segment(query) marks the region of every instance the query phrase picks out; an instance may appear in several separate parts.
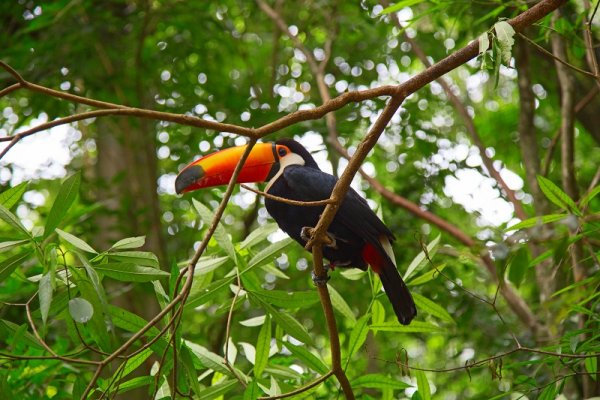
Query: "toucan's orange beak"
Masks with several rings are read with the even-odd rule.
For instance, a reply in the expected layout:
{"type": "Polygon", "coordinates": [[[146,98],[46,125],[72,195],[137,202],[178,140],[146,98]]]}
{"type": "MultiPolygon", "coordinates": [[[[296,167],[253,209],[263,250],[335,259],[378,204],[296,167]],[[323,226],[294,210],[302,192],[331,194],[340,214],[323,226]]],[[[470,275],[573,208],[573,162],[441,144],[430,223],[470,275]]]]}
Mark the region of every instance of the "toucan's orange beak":
{"type": "MultiPolygon", "coordinates": [[[[179,194],[203,188],[211,187],[228,184],[238,163],[245,151],[247,146],[241,146],[225,149],[205,156],[191,163],[182,170],[177,177],[175,183],[175,191],[179,194]]],[[[277,168],[274,164],[278,163],[277,152],[277,145],[273,143],[259,143],[253,147],[237,179],[237,183],[256,182],[262,182],[269,178],[272,168],[277,168]]]]}

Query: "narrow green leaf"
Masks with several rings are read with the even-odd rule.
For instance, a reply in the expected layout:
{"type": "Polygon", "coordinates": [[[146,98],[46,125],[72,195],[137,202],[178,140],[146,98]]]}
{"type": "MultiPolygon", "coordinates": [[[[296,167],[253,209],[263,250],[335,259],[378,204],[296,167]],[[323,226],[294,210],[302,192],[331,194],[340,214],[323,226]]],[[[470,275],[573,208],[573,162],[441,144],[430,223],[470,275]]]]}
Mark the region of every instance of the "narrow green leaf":
{"type": "Polygon", "coordinates": [[[234,388],[239,386],[240,382],[236,379],[229,379],[212,385],[206,389],[201,392],[197,399],[200,400],[211,400],[219,398],[223,398],[223,396],[234,388]]]}
{"type": "Polygon", "coordinates": [[[514,39],[515,31],[509,23],[505,21],[498,21],[494,26],[499,44],[501,57],[503,62],[506,66],[510,66],[511,54],[512,48],[514,44],[514,39]]]}
{"type": "Polygon", "coordinates": [[[446,267],[446,264],[440,264],[434,268],[414,278],[406,284],[410,286],[415,286],[423,284],[439,276],[441,271],[446,267]]]}
{"type": "Polygon", "coordinates": [[[215,270],[226,263],[229,259],[229,257],[201,257],[196,266],[194,272],[194,276],[202,275],[206,274],[215,270]]]}
{"type": "Polygon", "coordinates": [[[426,298],[418,293],[412,293],[417,309],[422,310],[444,321],[452,324],[456,323],[452,317],[443,307],[431,300],[426,298]]]}
{"type": "Polygon", "coordinates": [[[243,395],[243,400],[254,400],[260,397],[261,391],[256,381],[252,381],[246,388],[243,395]]]}
{"type": "Polygon", "coordinates": [[[198,374],[194,365],[191,352],[187,346],[184,344],[180,346],[179,354],[179,358],[184,367],[187,379],[191,387],[193,393],[197,395],[201,393],[202,389],[199,383],[198,378],[198,374]]]}
{"type": "Polygon", "coordinates": [[[204,304],[218,295],[223,291],[227,289],[233,278],[225,278],[214,282],[204,288],[199,289],[199,291],[191,293],[188,300],[185,305],[186,308],[194,308],[204,304]]]}
{"type": "Polygon", "coordinates": [[[257,253],[248,263],[248,268],[252,268],[262,264],[271,260],[274,255],[280,256],[279,255],[283,250],[285,248],[293,242],[293,239],[289,238],[286,238],[282,240],[271,244],[257,253]]]}
{"type": "Polygon", "coordinates": [[[557,206],[561,208],[571,212],[580,217],[582,214],[573,200],[561,189],[550,180],[538,174],[537,178],[540,188],[546,197],[553,203],[557,206]]]}
{"type": "MultiPolygon", "coordinates": [[[[16,216],[8,209],[2,205],[0,205],[0,219],[4,221],[8,224],[27,237],[31,237],[30,233],[24,226],[16,216]]],[[[18,235],[21,236],[23,235],[18,235]]]]}
{"type": "Polygon", "coordinates": [[[417,321],[412,321],[410,325],[407,326],[401,325],[396,321],[392,321],[394,322],[390,322],[379,324],[374,324],[369,327],[371,330],[378,331],[398,332],[405,333],[437,333],[444,332],[445,329],[436,325],[427,322],[417,321]]]}
{"type": "MultiPolygon", "coordinates": [[[[409,280],[412,275],[419,270],[425,266],[429,262],[424,251],[421,251],[413,260],[410,264],[403,276],[404,280],[409,280]]],[[[441,236],[439,235],[431,241],[426,247],[429,258],[433,258],[437,250],[441,236]]]]}
{"type": "Polygon", "coordinates": [[[346,317],[346,318],[350,319],[354,325],[357,321],[355,316],[351,309],[345,300],[334,288],[334,287],[328,284],[328,288],[333,307],[340,313],[346,317]]]}
{"type": "Polygon", "coordinates": [[[479,43],[479,54],[483,54],[484,53],[488,50],[490,45],[488,32],[485,32],[480,35],[478,39],[479,43]]]}
{"type": "Polygon", "coordinates": [[[359,350],[366,340],[369,329],[367,324],[372,314],[366,314],[358,319],[352,330],[348,343],[348,358],[350,358],[359,350]]]}
{"type": "Polygon", "coordinates": [[[210,351],[204,347],[200,345],[186,340],[185,343],[186,345],[192,353],[194,355],[198,358],[203,366],[214,371],[216,371],[228,376],[232,376],[231,371],[227,368],[223,362],[224,358],[210,351]]]}
{"type": "Polygon", "coordinates": [[[170,276],[170,273],[154,268],[141,266],[131,263],[108,263],[94,266],[95,270],[100,272],[107,276],[117,280],[128,282],[148,282],[170,276]]]}
{"type": "Polygon", "coordinates": [[[537,226],[548,223],[559,221],[567,217],[569,214],[551,214],[538,217],[533,217],[522,221],[518,223],[507,228],[506,231],[510,231],[522,229],[529,228],[537,226]]]}
{"type": "Polygon", "coordinates": [[[137,237],[131,237],[122,239],[115,243],[108,251],[120,250],[131,249],[142,247],[145,243],[145,236],[139,236],[137,237]]]}
{"type": "Polygon", "coordinates": [[[598,185],[583,197],[580,201],[580,208],[585,209],[591,200],[599,194],[600,194],[600,185],[598,185]]]}
{"type": "Polygon", "coordinates": [[[269,235],[274,232],[278,229],[278,225],[275,223],[268,223],[261,226],[250,233],[239,246],[240,249],[251,248],[257,244],[262,243],[266,240],[269,235]]]}
{"type": "Polygon", "coordinates": [[[150,252],[140,251],[119,251],[121,252],[110,253],[107,255],[109,260],[113,261],[117,261],[130,262],[138,265],[147,266],[155,268],[159,268],[159,263],[157,258],[154,254],[150,252]]]}
{"type": "MultiPolygon", "coordinates": [[[[116,393],[121,394],[125,393],[131,390],[144,387],[150,387],[154,382],[154,376],[142,376],[136,377],[126,381],[118,383],[118,389],[116,393]]],[[[86,386],[84,385],[81,393],[77,396],[74,395],[72,398],[80,398],[86,386]]]]}
{"type": "Polygon", "coordinates": [[[27,331],[28,327],[28,324],[18,325],[8,320],[0,319],[0,336],[2,339],[14,344],[17,340],[29,347],[33,349],[42,350],[44,349],[35,336],[27,331]]]}
{"type": "Polygon", "coordinates": [[[92,304],[84,298],[79,297],[69,300],[69,311],[72,318],[77,322],[81,323],[85,323],[89,321],[93,317],[94,311],[92,304]]]}
{"type": "Polygon", "coordinates": [[[55,230],[60,237],[75,247],[81,250],[91,253],[98,253],[91,246],[81,239],[75,236],[60,229],[56,228],[55,230]]]}
{"type": "MultiPolygon", "coordinates": [[[[232,260],[236,261],[237,258],[234,246],[231,240],[224,227],[219,222],[214,233],[214,237],[220,247],[232,260]]],[[[194,199],[192,199],[193,204],[204,223],[209,227],[213,223],[214,215],[205,205],[201,203],[194,199]]]]}
{"type": "Polygon", "coordinates": [[[355,379],[351,381],[351,386],[354,387],[381,389],[390,389],[401,390],[406,389],[412,387],[412,386],[408,384],[397,379],[392,378],[379,374],[365,374],[367,375],[362,375],[355,379]]]}
{"type": "Polygon", "coordinates": [[[289,314],[285,312],[276,310],[273,306],[261,300],[260,301],[263,306],[271,315],[277,324],[285,331],[290,335],[303,343],[312,345],[313,341],[311,337],[305,327],[299,322],[289,314]]]}
{"type": "Polygon", "coordinates": [[[153,352],[150,348],[147,348],[142,351],[134,356],[130,358],[128,358],[123,367],[117,369],[113,375],[112,380],[116,382],[116,381],[120,380],[128,375],[137,369],[141,365],[151,356],[153,352]]]}
{"type": "Polygon", "coordinates": [[[45,273],[39,283],[39,288],[38,293],[40,305],[40,309],[43,325],[46,325],[48,315],[52,301],[53,291],[52,273],[45,273]]]}
{"type": "Polygon", "coordinates": [[[79,190],[81,179],[81,173],[77,173],[72,175],[63,182],[50,211],[47,218],[44,233],[44,238],[48,237],[61,222],[77,197],[79,190]]]}
{"type": "Polygon", "coordinates": [[[264,301],[276,306],[288,309],[303,308],[311,306],[319,301],[319,297],[315,291],[305,291],[289,292],[278,290],[257,290],[249,292],[253,295],[259,297],[264,301]]]}
{"type": "Polygon", "coordinates": [[[403,0],[393,5],[387,7],[383,9],[380,15],[390,14],[391,13],[399,11],[404,8],[412,6],[420,3],[424,1],[425,0],[403,0]]]}
{"type": "Polygon", "coordinates": [[[417,382],[418,391],[422,400],[431,400],[431,393],[429,383],[426,376],[424,371],[420,370],[415,370],[415,374],[417,382]]]}
{"type": "Polygon", "coordinates": [[[23,182],[18,185],[10,188],[0,193],[0,204],[4,206],[5,208],[10,210],[21,198],[25,191],[27,186],[27,182],[23,182]]]}
{"type": "Polygon", "coordinates": [[[376,325],[384,323],[385,319],[385,309],[381,302],[379,300],[375,299],[373,302],[371,309],[371,313],[372,317],[371,321],[372,325],[376,325]]]}
{"type": "Polygon", "coordinates": [[[30,252],[26,252],[19,254],[15,255],[1,262],[0,263],[0,282],[2,282],[10,276],[23,262],[25,260],[30,256],[30,252]]]}
{"type": "Polygon", "coordinates": [[[585,358],[584,364],[587,372],[591,374],[592,376],[598,372],[597,365],[597,357],[595,356],[592,356],[585,358]]]}
{"type": "Polygon", "coordinates": [[[522,246],[516,251],[511,260],[509,265],[508,276],[509,280],[518,288],[521,284],[523,280],[528,269],[529,263],[529,255],[528,251],[526,247],[522,246]]]}
{"type": "Polygon", "coordinates": [[[30,241],[27,239],[21,239],[23,240],[18,240],[2,242],[0,244],[0,253],[6,251],[7,251],[22,244],[28,243],[30,241]]]}
{"type": "Polygon", "coordinates": [[[310,368],[319,373],[323,375],[327,373],[329,369],[323,360],[311,352],[304,346],[297,346],[290,343],[286,341],[285,347],[296,357],[302,361],[310,368]]]}
{"type": "Polygon", "coordinates": [[[260,330],[257,341],[256,348],[255,360],[254,369],[254,375],[256,378],[260,378],[268,362],[269,354],[270,350],[271,336],[271,321],[268,313],[266,315],[265,321],[260,330]]]}

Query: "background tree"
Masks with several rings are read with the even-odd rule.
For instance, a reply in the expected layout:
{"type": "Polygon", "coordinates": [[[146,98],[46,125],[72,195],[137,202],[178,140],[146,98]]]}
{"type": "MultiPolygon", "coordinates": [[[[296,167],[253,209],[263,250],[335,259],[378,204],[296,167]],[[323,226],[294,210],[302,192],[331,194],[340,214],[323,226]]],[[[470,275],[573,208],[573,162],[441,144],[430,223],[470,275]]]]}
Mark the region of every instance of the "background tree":
{"type": "Polygon", "coordinates": [[[348,397],[399,398],[587,398],[598,394],[598,232],[600,143],[597,3],[573,1],[552,12],[563,2],[546,0],[531,8],[521,2],[361,2],[243,2],[113,1],[83,3],[59,1],[2,3],[1,131],[0,179],[5,187],[0,196],[0,339],[3,344],[0,389],[3,398],[191,397],[196,398],[252,398],[298,392],[329,399],[341,390],[348,397]],[[420,317],[408,327],[400,326],[371,272],[334,270],[328,288],[315,293],[308,269],[320,271],[319,236],[315,237],[314,258],[275,230],[258,195],[247,189],[207,190],[180,197],[173,194],[174,175],[195,156],[258,138],[296,137],[314,152],[320,163],[345,179],[354,166],[362,166],[355,184],[395,233],[397,261],[415,297],[420,317]],[[49,144],[61,137],[68,156],[26,169],[20,151],[42,140],[49,144]],[[57,124],[46,138],[38,132],[57,124]],[[512,17],[516,35],[503,20],[512,17]]]}

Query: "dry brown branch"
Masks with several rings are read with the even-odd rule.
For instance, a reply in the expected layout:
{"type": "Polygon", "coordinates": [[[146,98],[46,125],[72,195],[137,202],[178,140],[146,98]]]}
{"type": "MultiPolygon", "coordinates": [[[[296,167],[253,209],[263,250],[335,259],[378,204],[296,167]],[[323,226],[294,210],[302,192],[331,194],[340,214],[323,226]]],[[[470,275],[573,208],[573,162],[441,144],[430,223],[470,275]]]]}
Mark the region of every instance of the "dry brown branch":
{"type": "Polygon", "coordinates": [[[331,199],[328,199],[316,201],[298,201],[277,196],[268,193],[263,191],[258,190],[249,186],[245,184],[239,184],[243,188],[266,198],[276,201],[281,202],[292,205],[299,206],[313,207],[317,206],[321,206],[334,203],[331,199]]]}

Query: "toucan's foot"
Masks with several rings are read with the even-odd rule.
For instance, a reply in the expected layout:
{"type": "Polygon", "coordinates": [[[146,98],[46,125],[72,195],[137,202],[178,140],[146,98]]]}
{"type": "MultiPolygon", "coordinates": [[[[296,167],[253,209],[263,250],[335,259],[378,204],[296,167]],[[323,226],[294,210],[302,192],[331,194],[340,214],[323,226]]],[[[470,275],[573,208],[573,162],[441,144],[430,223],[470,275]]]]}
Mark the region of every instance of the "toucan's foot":
{"type": "Polygon", "coordinates": [[[322,287],[326,286],[327,282],[329,281],[330,277],[327,273],[327,267],[325,270],[325,275],[322,277],[317,276],[313,270],[311,273],[312,279],[314,283],[317,287],[322,287]]]}
{"type": "MultiPolygon", "coordinates": [[[[307,242],[311,240],[314,234],[315,228],[311,227],[303,227],[301,230],[301,238],[307,242]]],[[[335,239],[331,233],[327,232],[325,238],[325,240],[324,245],[328,247],[336,249],[337,248],[337,244],[335,239]]]]}

